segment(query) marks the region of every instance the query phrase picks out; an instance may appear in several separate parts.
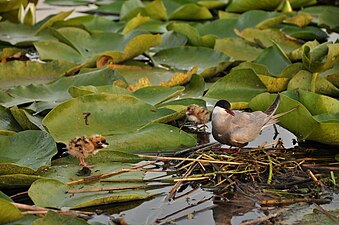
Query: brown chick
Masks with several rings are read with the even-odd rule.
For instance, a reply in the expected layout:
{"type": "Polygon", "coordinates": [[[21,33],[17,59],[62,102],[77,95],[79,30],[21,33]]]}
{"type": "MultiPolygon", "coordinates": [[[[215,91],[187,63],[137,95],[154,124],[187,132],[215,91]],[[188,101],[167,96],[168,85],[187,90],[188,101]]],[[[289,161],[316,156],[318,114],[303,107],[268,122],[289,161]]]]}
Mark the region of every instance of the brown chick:
{"type": "Polygon", "coordinates": [[[85,160],[88,156],[96,154],[99,150],[108,146],[108,144],[103,136],[99,135],[92,135],[94,136],[87,137],[85,136],[77,137],[73,139],[69,142],[67,147],[68,151],[69,154],[72,155],[78,159],[79,159],[81,165],[85,167],[90,168],[91,166],[86,163],[85,160]]]}
{"type": "Polygon", "coordinates": [[[187,120],[195,123],[195,125],[202,124],[205,128],[207,126],[205,125],[210,119],[210,113],[206,108],[195,104],[192,104],[187,107],[186,116],[187,120]]]}

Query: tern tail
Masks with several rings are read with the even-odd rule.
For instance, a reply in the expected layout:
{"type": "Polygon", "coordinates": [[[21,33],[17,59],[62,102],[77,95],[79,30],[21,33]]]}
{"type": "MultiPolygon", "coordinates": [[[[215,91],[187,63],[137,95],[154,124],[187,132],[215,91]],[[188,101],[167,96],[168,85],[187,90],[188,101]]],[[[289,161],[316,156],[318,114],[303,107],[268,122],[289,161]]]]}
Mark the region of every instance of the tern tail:
{"type": "Polygon", "coordinates": [[[280,103],[280,94],[278,93],[273,103],[272,104],[264,113],[268,115],[273,115],[276,111],[280,103]]]}

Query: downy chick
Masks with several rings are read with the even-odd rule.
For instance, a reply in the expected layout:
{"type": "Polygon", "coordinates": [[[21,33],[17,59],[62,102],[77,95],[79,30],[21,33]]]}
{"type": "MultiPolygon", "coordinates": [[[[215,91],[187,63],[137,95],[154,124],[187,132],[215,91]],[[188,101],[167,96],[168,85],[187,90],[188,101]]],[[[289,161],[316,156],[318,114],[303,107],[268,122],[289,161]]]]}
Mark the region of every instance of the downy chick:
{"type": "Polygon", "coordinates": [[[203,124],[204,129],[206,126],[206,122],[207,124],[210,119],[210,113],[206,108],[195,104],[192,104],[187,107],[186,115],[186,119],[189,121],[194,122],[195,125],[203,124]]]}
{"type": "Polygon", "coordinates": [[[87,137],[85,136],[77,137],[71,140],[67,145],[68,153],[79,159],[81,165],[82,165],[89,168],[92,167],[86,163],[85,160],[87,157],[95,154],[101,149],[107,147],[108,145],[105,138],[101,135],[92,135],[94,136],[87,137]]]}

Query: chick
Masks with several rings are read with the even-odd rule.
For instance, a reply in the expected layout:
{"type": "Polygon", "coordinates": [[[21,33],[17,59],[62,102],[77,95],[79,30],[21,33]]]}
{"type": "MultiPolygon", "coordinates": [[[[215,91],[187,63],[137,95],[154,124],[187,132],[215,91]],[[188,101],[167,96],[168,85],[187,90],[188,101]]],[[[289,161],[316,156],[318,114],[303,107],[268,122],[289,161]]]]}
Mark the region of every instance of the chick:
{"type": "Polygon", "coordinates": [[[85,167],[90,168],[91,166],[86,163],[85,160],[88,156],[96,154],[99,150],[108,146],[108,144],[103,136],[99,135],[92,135],[94,136],[87,137],[85,136],[77,137],[71,140],[67,145],[68,153],[79,159],[81,165],[85,167]]]}
{"type": "Polygon", "coordinates": [[[186,119],[189,121],[193,121],[196,126],[199,124],[203,124],[204,129],[206,126],[206,122],[207,124],[210,119],[210,113],[206,108],[195,104],[192,104],[187,107],[186,115],[186,119]]]}

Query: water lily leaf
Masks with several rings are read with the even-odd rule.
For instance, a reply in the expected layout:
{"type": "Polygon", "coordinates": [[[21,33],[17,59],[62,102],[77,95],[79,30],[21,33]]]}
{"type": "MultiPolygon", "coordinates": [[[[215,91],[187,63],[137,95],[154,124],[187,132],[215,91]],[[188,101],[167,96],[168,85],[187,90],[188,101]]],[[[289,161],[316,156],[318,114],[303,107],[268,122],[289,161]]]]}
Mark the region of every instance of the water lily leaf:
{"type": "Polygon", "coordinates": [[[286,16],[285,16],[280,13],[276,12],[269,12],[262,10],[251,10],[241,14],[238,19],[237,22],[236,28],[239,30],[243,30],[245,28],[254,27],[252,28],[256,27],[259,29],[265,29],[276,24],[281,22],[286,16]],[[276,21],[278,17],[278,21],[276,23],[276,21]]]}
{"type": "Polygon", "coordinates": [[[214,49],[220,51],[224,53],[232,59],[235,60],[248,61],[254,61],[263,50],[260,48],[254,46],[250,43],[244,40],[236,38],[225,38],[223,39],[217,39],[215,43],[214,49]]]}
{"type": "Polygon", "coordinates": [[[47,32],[43,32],[38,35],[34,35],[37,29],[27,25],[20,24],[14,23],[8,21],[4,21],[0,23],[0,33],[2,34],[0,37],[0,41],[11,44],[11,45],[22,46],[30,46],[34,41],[50,39],[54,39],[52,35],[47,32]]]}
{"type": "Polygon", "coordinates": [[[0,176],[0,187],[3,188],[27,188],[35,181],[42,178],[42,177],[34,175],[26,174],[19,174],[13,173],[15,174],[1,175],[0,176]]]}
{"type": "Polygon", "coordinates": [[[3,163],[14,163],[20,166],[25,166],[31,168],[35,170],[42,166],[50,165],[52,156],[57,153],[56,145],[52,137],[46,132],[36,130],[29,130],[20,132],[11,136],[0,136],[0,149],[1,153],[0,162],[3,163]]]}
{"type": "Polygon", "coordinates": [[[95,86],[89,85],[87,86],[78,86],[80,87],[73,86],[68,89],[68,91],[72,97],[77,97],[90,94],[99,93],[121,94],[126,95],[132,95],[132,93],[128,90],[124,88],[119,87],[115,85],[95,86]]]}
{"type": "Polygon", "coordinates": [[[238,35],[248,41],[255,43],[257,43],[267,48],[271,46],[275,43],[280,46],[283,50],[285,52],[290,52],[300,47],[301,46],[300,42],[293,38],[288,36],[279,30],[265,29],[262,30],[254,28],[247,28],[245,29],[237,32],[238,35]]]}
{"type": "Polygon", "coordinates": [[[197,5],[197,4],[192,3],[188,3],[183,5],[170,14],[170,19],[175,20],[199,20],[212,19],[213,16],[210,11],[206,7],[197,5]]]}
{"type": "Polygon", "coordinates": [[[74,10],[69,10],[71,11],[61,12],[59,13],[49,18],[48,18],[44,21],[42,23],[38,30],[34,33],[37,34],[41,33],[41,32],[49,27],[50,27],[57,21],[63,20],[69,16],[73,11],[74,10]]]}
{"type": "Polygon", "coordinates": [[[18,220],[23,217],[20,210],[17,208],[11,203],[5,200],[1,199],[0,200],[0,220],[2,224],[4,224],[18,220]]]}
{"type": "Polygon", "coordinates": [[[68,142],[72,138],[81,135],[92,135],[98,133],[104,135],[122,134],[135,131],[150,122],[158,118],[174,113],[172,110],[161,109],[157,109],[132,96],[126,95],[117,95],[102,93],[82,96],[65,102],[59,105],[46,115],[43,121],[43,123],[56,141],[68,142]],[[84,118],[83,113],[90,113],[86,126],[84,118]],[[73,129],[67,129],[61,128],[62,124],[67,124],[73,129]]]}
{"type": "Polygon", "coordinates": [[[288,24],[292,24],[297,26],[300,27],[304,27],[308,25],[312,22],[313,17],[309,14],[308,13],[298,12],[297,14],[291,17],[290,17],[287,18],[283,21],[288,24]]]}
{"type": "Polygon", "coordinates": [[[166,32],[161,36],[162,38],[162,44],[159,45],[152,48],[152,51],[158,52],[159,51],[165,49],[178,47],[183,46],[187,43],[187,38],[183,34],[173,31],[168,31],[170,32],[166,32]]]}
{"type": "Polygon", "coordinates": [[[205,46],[206,44],[201,39],[200,34],[197,28],[194,27],[187,23],[183,23],[173,22],[175,23],[170,23],[167,28],[171,31],[174,31],[183,35],[187,37],[188,43],[189,43],[194,46],[205,46]]]}
{"type": "Polygon", "coordinates": [[[255,61],[256,63],[265,65],[268,69],[270,73],[271,74],[276,77],[281,73],[283,69],[285,69],[288,65],[292,64],[291,63],[289,59],[278,45],[274,43],[273,46],[267,48],[259,55],[255,61]]]}
{"type": "Polygon", "coordinates": [[[305,67],[312,72],[317,72],[324,71],[330,68],[334,65],[339,62],[339,44],[337,43],[333,44],[329,43],[324,43],[317,46],[312,49],[311,48],[310,46],[306,45],[303,48],[302,60],[305,67]]]}
{"type": "MultiPolygon", "coordinates": [[[[132,153],[148,152],[167,151],[172,151],[192,147],[196,144],[195,138],[181,131],[175,127],[163,124],[151,124],[135,132],[131,133],[108,136],[107,137],[108,142],[113,144],[107,148],[117,151],[132,153]],[[161,134],[161,138],[159,138],[158,134],[161,134]]],[[[183,108],[186,109],[186,107],[183,108]]]]}
{"type": "Polygon", "coordinates": [[[68,88],[72,86],[93,85],[98,86],[112,84],[116,80],[123,80],[124,78],[118,75],[116,75],[114,71],[109,68],[103,68],[92,71],[81,73],[76,76],[67,77],[63,77],[49,84],[33,84],[25,86],[19,86],[12,88],[5,92],[0,92],[0,104],[9,107],[26,103],[35,102],[36,105],[29,108],[36,112],[40,112],[44,110],[54,108],[58,104],[72,97],[70,95],[68,92],[68,88]]]}
{"type": "Polygon", "coordinates": [[[232,102],[249,102],[252,98],[261,93],[266,91],[266,88],[256,74],[252,69],[237,69],[239,70],[234,70],[230,73],[224,77],[220,79],[211,86],[205,96],[205,97],[219,99],[226,99],[232,102]]]}
{"type": "Polygon", "coordinates": [[[87,5],[92,2],[90,1],[92,0],[46,0],[45,2],[51,5],[69,6],[76,6],[83,5],[87,5]]]}
{"type": "Polygon", "coordinates": [[[33,83],[35,84],[46,83],[56,79],[62,76],[64,72],[73,67],[74,64],[63,61],[55,61],[44,63],[35,62],[31,61],[13,61],[9,62],[0,64],[0,89],[7,89],[14,86],[19,85],[25,85],[33,83]]]}
{"type": "Polygon", "coordinates": [[[33,215],[24,215],[22,218],[11,223],[7,223],[6,225],[19,225],[30,224],[35,220],[40,218],[40,217],[33,215]]]}
{"type": "Polygon", "coordinates": [[[307,41],[311,41],[316,39],[317,41],[321,42],[326,41],[326,40],[328,36],[323,30],[317,27],[312,26],[300,27],[288,25],[285,25],[281,27],[281,31],[294,38],[295,38],[307,41]]]}
{"type": "Polygon", "coordinates": [[[150,20],[150,17],[140,16],[142,15],[137,15],[137,16],[128,21],[122,32],[123,35],[124,33],[124,35],[133,30],[137,28],[143,24],[144,24],[150,20]]]}
{"type": "Polygon", "coordinates": [[[165,5],[164,5],[162,0],[155,0],[148,4],[144,7],[144,12],[150,17],[157,20],[166,20],[167,18],[167,11],[165,5]]]}
{"type": "Polygon", "coordinates": [[[141,12],[144,6],[144,4],[139,0],[126,0],[121,7],[120,14],[120,20],[128,21],[129,20],[134,17],[141,12]]]}
{"type": "Polygon", "coordinates": [[[202,97],[204,93],[205,89],[205,82],[203,77],[199,75],[195,74],[193,74],[189,83],[190,84],[187,84],[183,93],[181,93],[181,97],[186,97],[184,98],[191,97],[202,97]]]}
{"type": "MultiPolygon", "coordinates": [[[[143,159],[134,154],[130,154],[125,152],[111,150],[107,150],[107,148],[101,149],[98,153],[90,157],[86,158],[86,162],[87,162],[91,165],[95,165],[96,168],[100,167],[100,172],[99,170],[91,171],[94,173],[102,173],[104,169],[106,173],[115,169],[110,166],[120,166],[117,164],[109,165],[112,163],[110,162],[131,163],[135,163],[139,162],[143,159]]],[[[60,158],[52,161],[52,166],[43,170],[39,170],[38,174],[44,177],[49,178],[57,179],[60,181],[65,182],[79,178],[76,173],[79,168],[79,160],[74,157],[70,155],[69,156],[60,158]]],[[[133,174],[132,172],[127,174],[133,174]]]]}
{"type": "Polygon", "coordinates": [[[308,7],[302,10],[305,12],[309,13],[313,16],[318,18],[318,25],[325,27],[333,31],[338,32],[339,30],[339,26],[338,22],[339,20],[339,16],[338,18],[339,12],[338,7],[332,6],[314,6],[312,7],[308,7]]]}
{"type": "Polygon", "coordinates": [[[152,47],[159,45],[162,43],[162,39],[160,35],[144,34],[140,34],[142,35],[137,36],[134,38],[129,42],[128,42],[124,48],[123,52],[104,52],[100,54],[103,56],[107,56],[111,57],[112,62],[115,63],[119,63],[135,57],[143,53],[152,47]]]}
{"type": "Polygon", "coordinates": [[[214,35],[220,38],[224,38],[229,37],[229,38],[233,37],[237,37],[237,36],[234,32],[234,27],[235,29],[238,20],[234,19],[217,19],[219,20],[214,20],[210,22],[207,22],[201,25],[197,26],[198,31],[201,36],[208,35],[214,35]]]}
{"type": "Polygon", "coordinates": [[[272,93],[281,92],[287,89],[287,86],[290,79],[285,77],[275,77],[264,75],[262,75],[258,74],[258,76],[263,84],[264,84],[268,92],[274,92],[272,93]]]}
{"type": "Polygon", "coordinates": [[[134,96],[144,101],[149,104],[154,105],[161,103],[169,99],[179,95],[180,93],[184,91],[185,87],[172,87],[172,88],[164,86],[149,86],[151,87],[146,87],[139,89],[134,92],[134,96]]]}
{"type": "Polygon", "coordinates": [[[13,131],[17,132],[22,130],[22,128],[19,124],[15,119],[11,113],[10,110],[2,106],[0,106],[0,130],[4,130],[13,131]]]}
{"type": "Polygon", "coordinates": [[[328,119],[323,115],[315,116],[314,118],[320,123],[317,130],[314,129],[313,133],[310,135],[308,139],[331,145],[339,145],[339,139],[338,141],[339,131],[339,114],[335,114],[337,115],[335,117],[332,113],[329,118],[331,118],[328,122],[328,119]]]}
{"type": "Polygon", "coordinates": [[[84,16],[79,16],[74,18],[68,19],[65,21],[58,21],[53,24],[53,27],[58,28],[70,26],[84,28],[92,32],[100,31],[109,32],[116,32],[121,31],[124,25],[122,23],[118,23],[101,16],[93,15],[86,15],[84,16]]]}
{"type": "Polygon", "coordinates": [[[60,214],[57,213],[50,210],[49,210],[45,216],[41,218],[37,219],[30,224],[33,225],[42,225],[46,224],[51,225],[65,224],[82,225],[90,225],[84,219],[76,217],[67,216],[60,214]]]}
{"type": "Polygon", "coordinates": [[[146,34],[142,35],[140,31],[132,32],[124,36],[116,33],[104,32],[99,32],[90,34],[86,31],[79,28],[70,27],[66,28],[62,28],[54,30],[54,34],[61,42],[53,41],[43,41],[35,42],[34,45],[37,49],[41,58],[45,60],[58,59],[66,59],[69,61],[76,63],[84,63],[86,60],[91,61],[95,60],[98,56],[103,55],[111,57],[114,62],[121,62],[139,55],[153,46],[161,44],[161,37],[157,35],[146,34]]]}
{"type": "Polygon", "coordinates": [[[318,94],[311,92],[299,90],[298,92],[299,94],[299,101],[310,111],[312,115],[329,114],[334,114],[339,112],[339,101],[334,98],[333,98],[323,95],[318,94]]]}
{"type": "MultiPolygon", "coordinates": [[[[36,205],[44,207],[61,208],[63,207],[78,208],[91,206],[105,204],[115,202],[124,202],[134,200],[149,198],[149,194],[143,189],[121,190],[123,191],[109,192],[108,191],[102,192],[93,192],[72,194],[68,194],[67,191],[76,189],[83,188],[83,184],[77,185],[68,185],[56,180],[52,179],[41,179],[34,182],[31,186],[28,192],[30,197],[36,205]]],[[[96,188],[102,188],[125,187],[132,186],[141,185],[144,183],[126,183],[120,182],[116,183],[110,182],[98,182],[89,186],[91,189],[96,188]]],[[[122,169],[126,167],[121,167],[122,169]]]]}
{"type": "MultiPolygon", "coordinates": [[[[295,107],[298,107],[290,113],[279,118],[280,123],[283,127],[287,129],[297,136],[299,140],[304,140],[308,138],[308,137],[318,125],[318,122],[313,118],[311,114],[295,97],[295,92],[283,92],[281,95],[281,101],[278,109],[277,110],[276,114],[284,112],[289,110],[295,107]]],[[[268,108],[275,97],[275,95],[267,93],[263,93],[253,98],[250,102],[249,107],[254,111],[259,110],[263,111],[268,108]]]]}
{"type": "Polygon", "coordinates": [[[0,192],[0,199],[4,200],[8,202],[14,202],[12,199],[1,191],[0,192]]]}
{"type": "Polygon", "coordinates": [[[205,77],[210,77],[223,70],[230,64],[228,61],[229,58],[227,56],[220,52],[215,51],[212,49],[200,47],[192,47],[187,46],[183,47],[169,49],[166,49],[155,54],[153,58],[158,62],[164,65],[170,66],[182,70],[189,70],[196,65],[199,68],[197,73],[205,77]]]}
{"type": "Polygon", "coordinates": [[[39,116],[38,115],[34,116],[28,113],[26,110],[18,108],[19,107],[15,106],[11,108],[10,109],[11,113],[15,119],[20,125],[24,130],[35,130],[39,129],[41,130],[45,130],[45,129],[42,125],[41,120],[42,122],[42,118],[39,116]]]}
{"type": "MultiPolygon", "coordinates": [[[[288,90],[299,89],[311,91],[313,90],[312,75],[309,71],[301,70],[291,79],[288,85],[288,90]]],[[[315,80],[315,92],[320,93],[332,96],[338,96],[339,94],[339,89],[336,87],[334,85],[324,78],[318,76],[315,80]]]]}
{"type": "MultiPolygon", "coordinates": [[[[254,2],[250,0],[237,0],[231,2],[226,9],[227,11],[234,12],[243,12],[248,11],[254,9],[273,10],[277,8],[281,2],[280,0],[266,0],[258,2],[254,2]]],[[[300,8],[300,7],[309,5],[316,4],[316,0],[289,0],[290,3],[293,8],[300,8]]]]}
{"type": "Polygon", "coordinates": [[[259,64],[252,62],[242,62],[237,66],[233,68],[232,69],[232,70],[243,69],[251,69],[257,74],[265,75],[269,76],[273,76],[269,73],[267,66],[260,64],[259,64]]]}

